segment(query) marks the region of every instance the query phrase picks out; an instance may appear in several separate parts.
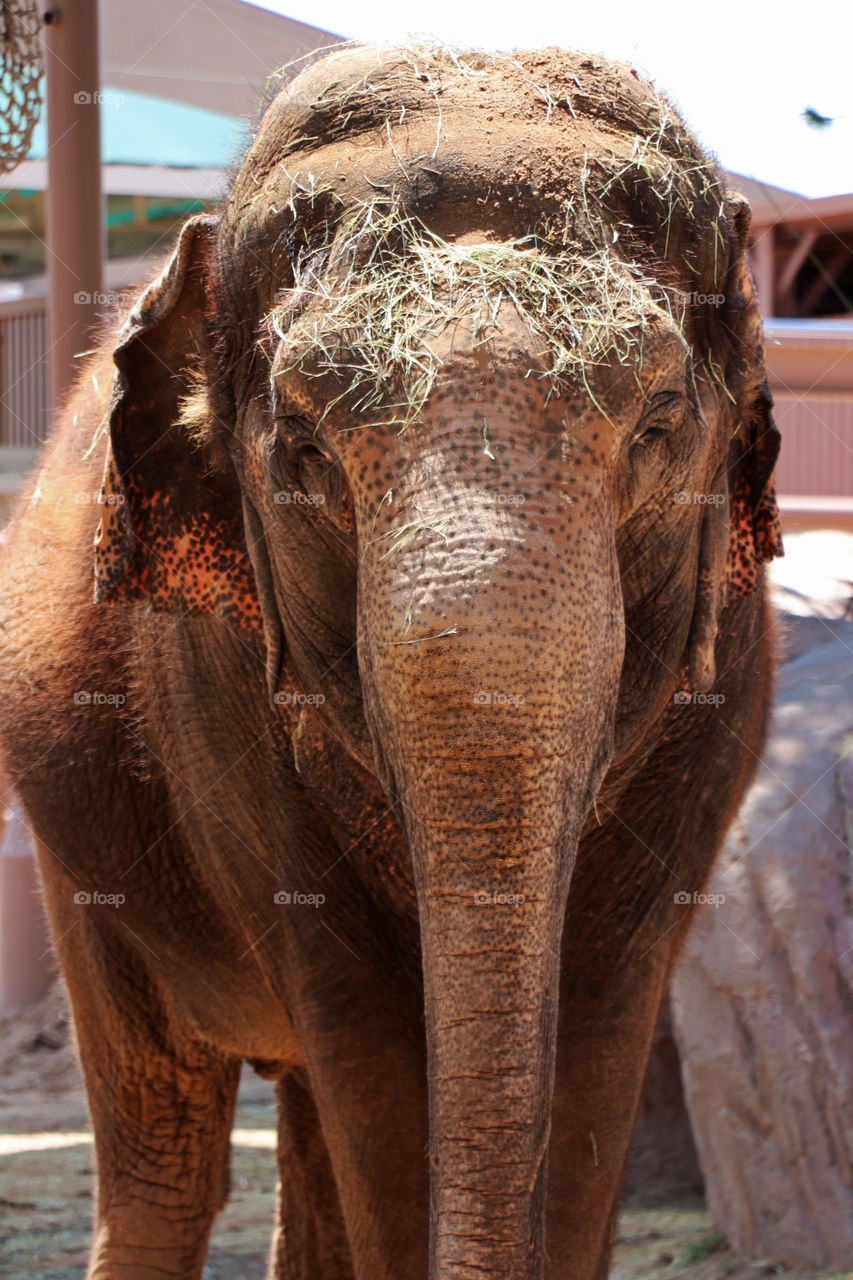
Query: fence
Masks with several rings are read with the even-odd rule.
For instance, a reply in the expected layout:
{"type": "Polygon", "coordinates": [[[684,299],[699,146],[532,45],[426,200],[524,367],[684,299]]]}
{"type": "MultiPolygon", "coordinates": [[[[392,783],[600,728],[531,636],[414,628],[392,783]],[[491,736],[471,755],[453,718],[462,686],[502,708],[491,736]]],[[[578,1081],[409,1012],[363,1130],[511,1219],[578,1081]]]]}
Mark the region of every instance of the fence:
{"type": "Polygon", "coordinates": [[[0,445],[27,448],[37,447],[46,437],[48,421],[47,362],[47,312],[45,298],[32,298],[0,304],[0,445]]]}
{"type": "Polygon", "coordinates": [[[777,490],[781,494],[849,498],[853,497],[853,397],[825,397],[814,394],[797,396],[774,389],[774,416],[782,438],[782,447],[776,471],[777,490]]]}

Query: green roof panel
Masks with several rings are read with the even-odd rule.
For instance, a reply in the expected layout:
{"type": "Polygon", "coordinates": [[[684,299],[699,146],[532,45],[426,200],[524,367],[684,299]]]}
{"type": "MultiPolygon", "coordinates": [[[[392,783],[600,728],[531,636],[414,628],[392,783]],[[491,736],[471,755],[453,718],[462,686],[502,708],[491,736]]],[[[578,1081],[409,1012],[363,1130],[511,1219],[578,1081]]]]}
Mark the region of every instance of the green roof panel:
{"type": "MultiPolygon", "coordinates": [[[[248,137],[245,123],[236,117],[128,90],[104,88],[100,95],[103,164],[154,165],[177,167],[221,168],[230,162],[248,137]]],[[[29,159],[44,159],[47,150],[44,107],[34,132],[29,159]]]]}

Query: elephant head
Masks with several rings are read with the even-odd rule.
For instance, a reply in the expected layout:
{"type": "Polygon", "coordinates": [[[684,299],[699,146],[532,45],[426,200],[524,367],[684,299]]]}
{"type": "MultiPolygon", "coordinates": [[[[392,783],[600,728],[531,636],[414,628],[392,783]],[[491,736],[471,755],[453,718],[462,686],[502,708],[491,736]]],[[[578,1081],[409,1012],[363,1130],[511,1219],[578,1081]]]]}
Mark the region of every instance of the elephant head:
{"type": "Polygon", "coordinates": [[[712,688],[716,639],[728,607],[755,587],[761,564],[778,550],[771,476],[777,445],[763,367],[760,318],[745,259],[749,215],[665,101],[627,68],[558,51],[493,58],[418,49],[348,49],[313,65],[271,103],[219,216],[190,219],[167,266],[131,313],[119,342],[96,569],[98,599],[146,600],[155,610],[214,614],[261,645],[273,696],[285,661],[304,689],[323,693],[322,718],[399,805],[412,856],[421,930],[429,1060],[432,1275],[539,1276],[562,923],[581,829],[606,773],[642,756],[643,744],[681,687],[712,688]]]}

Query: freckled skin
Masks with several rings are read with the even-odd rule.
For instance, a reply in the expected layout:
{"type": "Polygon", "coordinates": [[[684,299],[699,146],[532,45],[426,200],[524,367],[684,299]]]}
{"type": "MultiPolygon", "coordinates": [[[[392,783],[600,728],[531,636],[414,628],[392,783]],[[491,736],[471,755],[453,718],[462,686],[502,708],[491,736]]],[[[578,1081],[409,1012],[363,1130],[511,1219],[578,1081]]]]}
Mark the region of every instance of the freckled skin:
{"type": "MultiPolygon", "coordinates": [[[[765,388],[758,309],[745,261],[749,210],[719,189],[716,173],[663,223],[657,195],[604,175],[582,194],[588,156],[629,158],[651,131],[670,160],[692,174],[708,163],[676,118],[655,133],[653,89],[624,67],[553,50],[496,59],[461,72],[433,55],[352,50],[315,65],[271,105],[220,216],[190,219],[168,264],[84,371],[46,452],[35,491],[21,503],[2,563],[0,662],[3,749],[37,835],[45,898],[71,999],[96,1136],[99,1194],[89,1280],[199,1279],[212,1220],[227,1193],[227,1143],[240,1060],[278,1081],[280,1182],[270,1276],[280,1280],[605,1280],[630,1133],[657,1011],[692,911],[674,898],[701,890],[763,744],[773,660],[761,565],[780,550],[771,482],[777,442],[765,388]],[[321,343],[328,246],[346,214],[391,193],[447,243],[507,246],[548,226],[572,243],[602,245],[684,295],[725,295],[719,312],[649,303],[637,318],[643,338],[555,384],[541,332],[509,299],[486,330],[473,303],[422,329],[422,359],[438,362],[429,395],[403,426],[386,404],[355,407],[346,335],[321,343]],[[100,510],[73,500],[104,483],[100,510]],[[284,293],[278,331],[268,318],[284,293]]],[[[578,297],[593,316],[607,317],[604,299],[578,297]]]]}

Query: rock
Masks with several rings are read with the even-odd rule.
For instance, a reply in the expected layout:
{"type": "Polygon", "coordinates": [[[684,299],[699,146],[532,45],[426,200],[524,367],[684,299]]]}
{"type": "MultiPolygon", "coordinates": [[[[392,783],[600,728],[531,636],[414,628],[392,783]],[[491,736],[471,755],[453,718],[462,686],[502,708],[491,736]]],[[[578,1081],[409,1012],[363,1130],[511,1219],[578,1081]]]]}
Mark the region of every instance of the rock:
{"type": "Polygon", "coordinates": [[[853,733],[853,622],[833,626],[841,634],[782,667],[766,758],[720,857],[707,892],[725,896],[719,907],[701,907],[676,970],[672,988],[673,1021],[681,1056],[685,1092],[712,1217],[738,1254],[794,1267],[853,1269],[853,733]]]}
{"type": "Polygon", "coordinates": [[[43,1090],[60,1093],[79,1088],[82,1080],[71,1028],[67,993],[61,979],[57,979],[43,998],[23,1010],[0,1020],[0,1096],[7,1100],[11,1095],[25,1095],[43,1090]]]}

